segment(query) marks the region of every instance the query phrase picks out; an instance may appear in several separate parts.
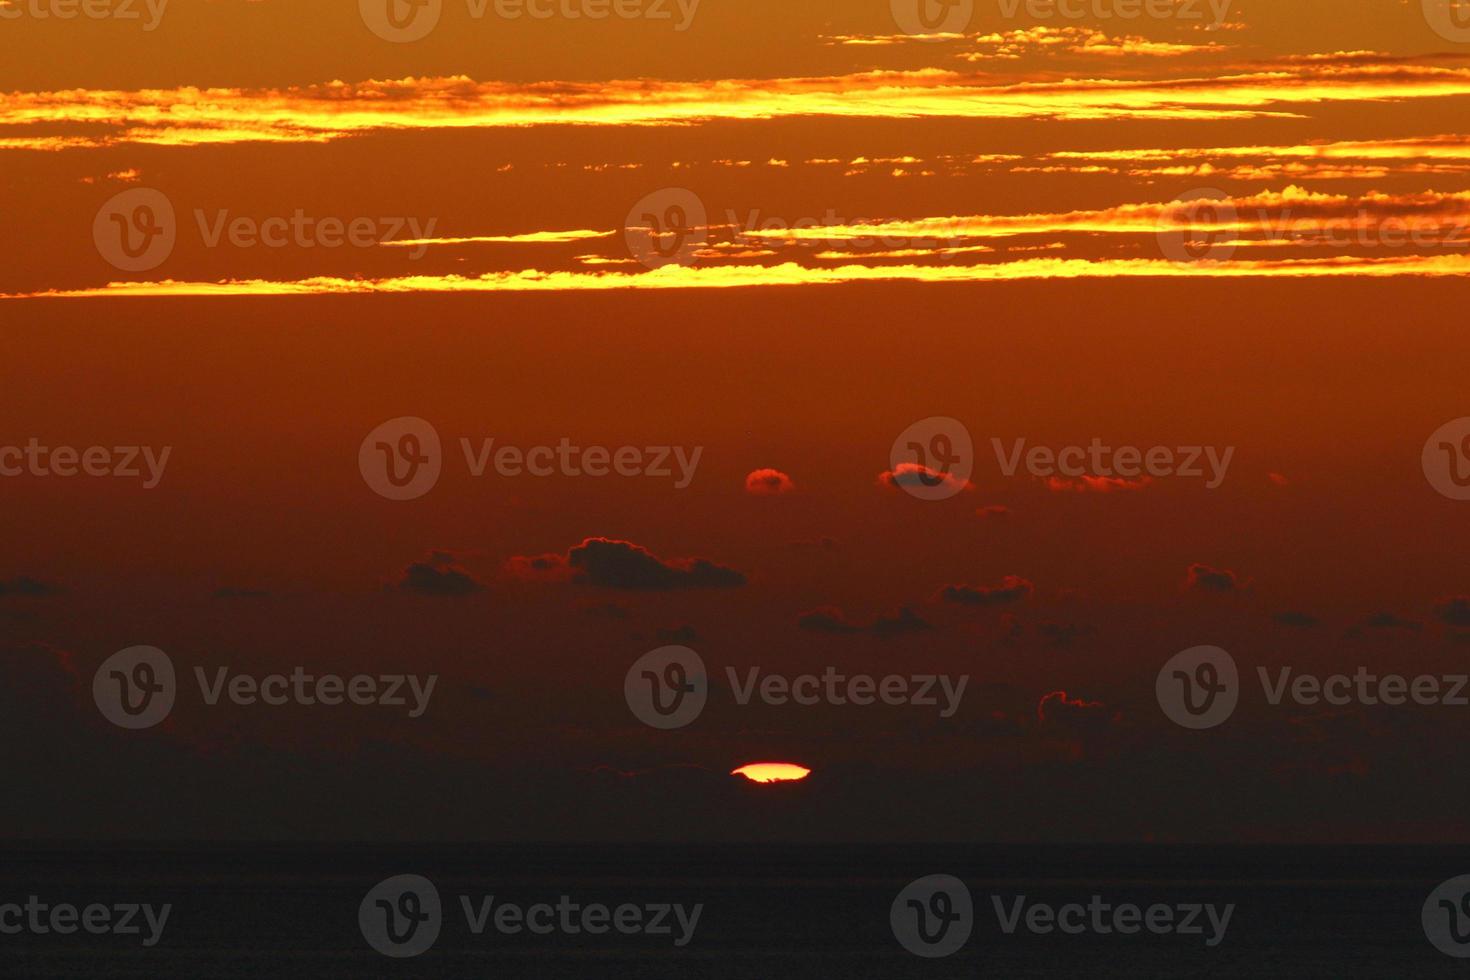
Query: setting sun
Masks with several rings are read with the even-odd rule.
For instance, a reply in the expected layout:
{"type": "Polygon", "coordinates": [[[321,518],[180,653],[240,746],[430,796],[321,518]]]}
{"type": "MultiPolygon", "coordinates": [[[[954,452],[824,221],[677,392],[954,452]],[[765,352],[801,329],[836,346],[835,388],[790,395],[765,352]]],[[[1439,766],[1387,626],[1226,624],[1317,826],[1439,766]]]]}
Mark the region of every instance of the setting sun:
{"type": "Polygon", "coordinates": [[[770,783],[802,780],[811,774],[811,770],[799,765],[787,763],[752,763],[733,770],[731,775],[740,775],[751,781],[759,783],[770,783]]]}

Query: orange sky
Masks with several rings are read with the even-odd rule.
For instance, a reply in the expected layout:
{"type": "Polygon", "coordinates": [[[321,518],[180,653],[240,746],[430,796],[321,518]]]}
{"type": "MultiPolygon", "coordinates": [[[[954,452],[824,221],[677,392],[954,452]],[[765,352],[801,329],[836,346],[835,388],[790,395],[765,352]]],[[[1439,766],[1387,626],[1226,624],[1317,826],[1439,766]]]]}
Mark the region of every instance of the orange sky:
{"type": "MultiPolygon", "coordinates": [[[[154,490],[119,481],[0,477],[0,610],[9,656],[58,730],[54,763],[95,777],[163,759],[180,774],[150,802],[119,788],[107,816],[126,832],[188,833],[182,813],[234,830],[637,838],[695,812],[710,837],[910,834],[913,800],[942,815],[923,834],[993,839],[1448,839],[1465,830],[1459,791],[1443,783],[1467,724],[1456,716],[1259,715],[1234,737],[1190,742],[1157,714],[1152,675],[1178,650],[1212,642],[1253,663],[1454,669],[1467,633],[1438,609],[1464,593],[1465,508],[1427,485],[1420,452],[1438,426],[1467,414],[1463,317],[1470,258],[1470,41],[1411,1],[1186,3],[1169,18],[1069,18],[993,0],[921,38],[886,0],[707,0],[668,19],[475,18],[456,0],[424,38],[399,44],[375,35],[354,3],[171,0],[158,23],[35,17],[33,0],[0,3],[0,319],[0,443],[170,445],[169,472],[154,490]],[[180,708],[167,729],[124,744],[63,693],[114,651],[139,642],[166,648],[181,662],[438,670],[445,707],[414,724],[180,708]],[[673,740],[633,722],[619,694],[627,665],[671,636],[689,637],[710,664],[972,672],[966,711],[949,725],[897,712],[725,710],[673,740]],[[703,446],[700,470],[685,490],[655,480],[477,479],[456,468],[423,500],[394,503],[371,492],[355,464],[364,434],[400,415],[430,420],[452,449],[463,436],[519,445],[703,446]],[[992,438],[1061,446],[1098,437],[1121,444],[1234,446],[1230,476],[1217,490],[1173,478],[1126,486],[1002,476],[987,455],[992,438]],[[947,501],[919,501],[883,482],[895,436],[932,415],[963,420],[981,451],[973,488],[947,501]],[[740,573],[740,587],[633,591],[568,580],[569,550],[601,536],[740,573]],[[468,801],[459,816],[334,807],[382,770],[468,801]],[[720,782],[750,760],[791,761],[813,769],[777,814],[720,782]],[[946,589],[1003,589],[1031,585],[995,608],[946,600],[946,589]],[[414,567],[467,576],[463,596],[415,588],[414,567]],[[1235,576],[1216,594],[1187,576],[1197,563],[1235,576]],[[207,793],[188,795],[200,759],[220,767],[207,793]],[[932,629],[884,634],[905,608],[932,629]],[[647,813],[644,777],[677,805],[647,813]],[[524,790],[521,810],[495,810],[502,787],[524,790]],[[54,586],[43,596],[3,588],[23,577],[54,586]]],[[[89,807],[36,772],[36,803],[11,826],[93,834],[89,807]]]]}

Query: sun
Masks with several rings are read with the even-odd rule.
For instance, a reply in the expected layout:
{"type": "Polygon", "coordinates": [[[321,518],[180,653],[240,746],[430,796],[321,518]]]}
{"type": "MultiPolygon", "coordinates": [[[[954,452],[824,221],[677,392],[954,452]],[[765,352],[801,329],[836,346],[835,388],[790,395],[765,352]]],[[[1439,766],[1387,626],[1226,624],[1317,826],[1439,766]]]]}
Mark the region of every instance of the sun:
{"type": "Polygon", "coordinates": [[[732,771],[731,775],[740,775],[753,782],[762,783],[771,783],[803,780],[810,775],[811,769],[791,763],[773,763],[765,762],[747,764],[732,771]]]}

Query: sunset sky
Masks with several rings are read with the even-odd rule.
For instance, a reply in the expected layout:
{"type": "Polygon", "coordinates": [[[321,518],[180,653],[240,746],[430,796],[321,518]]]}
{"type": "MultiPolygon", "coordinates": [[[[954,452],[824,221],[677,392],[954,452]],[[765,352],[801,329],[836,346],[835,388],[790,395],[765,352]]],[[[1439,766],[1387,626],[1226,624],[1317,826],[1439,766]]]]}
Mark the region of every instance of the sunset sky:
{"type": "Polygon", "coordinates": [[[135,20],[43,17],[50,0],[0,0],[0,446],[170,447],[160,480],[0,475],[0,630],[6,713],[25,735],[0,751],[22,792],[2,831],[11,836],[681,839],[1454,841],[1470,831],[1461,771],[1470,707],[1269,708],[1257,693],[1223,729],[1186,732],[1159,712],[1154,677],[1176,652],[1208,643],[1255,667],[1440,674],[1468,669],[1467,503],[1435,491],[1420,457],[1433,432],[1470,412],[1464,311],[1470,296],[1470,11],[1446,0],[1077,0],[1068,7],[1002,0],[934,6],[927,22],[903,0],[624,0],[641,17],[569,18],[598,0],[557,0],[543,19],[447,0],[423,38],[404,41],[371,1],[176,0],[135,20]],[[439,674],[430,712],[210,706],[185,693],[166,723],[143,733],[109,727],[92,702],[92,674],[110,654],[141,643],[165,650],[180,670],[439,674]],[[970,675],[957,714],[911,706],[739,706],[724,670],[819,674],[830,665],[852,673],[970,675]],[[992,444],[1230,448],[1222,479],[1006,476],[992,444]],[[472,475],[460,444],[700,448],[691,478],[472,475]],[[623,678],[640,655],[672,643],[695,649],[711,669],[710,707],[687,729],[657,732],[629,713],[623,678]],[[403,416],[429,421],[443,442],[443,476],[417,500],[386,500],[358,469],[365,436],[403,416]],[[942,501],[907,493],[892,450],[903,432],[935,416],[960,421],[973,441],[973,475],[942,501]],[[783,786],[732,775],[740,766],[782,762],[811,772],[783,786]]]}

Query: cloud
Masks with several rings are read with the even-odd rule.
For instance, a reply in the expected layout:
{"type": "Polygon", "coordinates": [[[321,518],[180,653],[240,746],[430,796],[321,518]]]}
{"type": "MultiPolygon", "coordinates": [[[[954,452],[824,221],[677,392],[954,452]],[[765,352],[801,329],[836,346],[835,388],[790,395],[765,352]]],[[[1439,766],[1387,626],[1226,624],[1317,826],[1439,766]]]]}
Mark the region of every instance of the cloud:
{"type": "Polygon", "coordinates": [[[691,626],[686,624],[677,628],[659,628],[656,632],[656,641],[665,645],[689,645],[699,640],[699,633],[691,626]]]}
{"type": "Polygon", "coordinates": [[[60,594],[64,591],[59,587],[28,576],[21,576],[8,580],[0,580],[0,598],[14,597],[27,598],[43,598],[60,594]]]}
{"type": "Polygon", "coordinates": [[[962,481],[953,474],[934,470],[921,464],[913,463],[901,463],[896,468],[879,474],[879,484],[889,488],[915,487],[929,489],[945,485],[958,489],[973,490],[974,486],[968,480],[962,481]]]}
{"type": "Polygon", "coordinates": [[[659,591],[693,588],[730,588],[746,585],[747,579],[742,573],[703,558],[663,560],[639,545],[626,541],[603,538],[587,538],[564,556],[551,554],[532,557],[513,557],[507,564],[507,570],[519,577],[545,581],[570,581],[577,584],[624,590],[659,591]]]}
{"type": "Polygon", "coordinates": [[[1367,618],[1363,624],[1366,628],[1380,630],[1402,630],[1412,632],[1420,632],[1423,628],[1423,624],[1415,621],[1404,619],[1392,613],[1386,612],[1379,612],[1367,618]]]}
{"type": "Polygon", "coordinates": [[[1007,519],[1012,516],[1012,512],[1008,507],[1001,505],[987,505],[977,509],[976,514],[980,517],[986,519],[1007,519]]]}
{"type": "Polygon", "coordinates": [[[456,597],[469,595],[484,591],[485,586],[457,565],[455,557],[449,552],[435,551],[425,560],[412,563],[406,568],[400,580],[394,587],[397,591],[435,597],[456,597]]]}
{"type": "Polygon", "coordinates": [[[267,591],[258,589],[234,587],[223,587],[216,590],[212,595],[215,599],[252,599],[269,597],[271,593],[267,591]]]}
{"type": "MultiPolygon", "coordinates": [[[[98,286],[41,289],[0,295],[0,299],[46,299],[279,296],[697,289],[732,289],[876,282],[956,283],[1096,278],[1330,278],[1457,277],[1470,275],[1470,254],[1405,254],[1389,256],[1328,255],[1311,258],[1232,259],[1218,262],[1176,262],[1165,259],[1090,259],[1049,257],[976,265],[865,265],[857,262],[833,268],[812,268],[793,262],[767,266],[666,266],[651,272],[550,272],[538,269],[491,272],[480,275],[417,275],[376,279],[319,276],[294,280],[231,279],[220,281],[117,281],[98,286]]],[[[897,470],[880,475],[885,486],[920,479],[954,479],[904,463],[897,470]]]]}
{"type": "Polygon", "coordinates": [[[746,477],[745,484],[746,492],[753,495],[778,495],[790,492],[795,489],[792,479],[784,472],[774,469],[767,468],[753,471],[746,477]]]}
{"type": "MultiPolygon", "coordinates": [[[[372,132],[522,128],[537,126],[681,126],[718,121],[757,121],[804,117],[888,119],[933,118],[1087,120],[1132,119],[1221,120],[1294,115],[1291,109],[1328,103],[1386,103],[1460,95],[1470,92],[1470,71],[1404,59],[1395,64],[1284,64],[1215,77],[1174,77],[1139,79],[1013,77],[930,68],[808,77],[683,80],[643,79],[533,82],[477,81],[464,75],[307,84],[276,88],[164,88],[128,91],[97,89],[0,93],[0,127],[68,125],[83,131],[16,135],[0,145],[56,151],[130,143],[157,146],[205,146],[244,142],[324,142],[372,132]]],[[[1131,38],[1076,46],[1111,55],[1172,54],[1167,45],[1131,38]]]]}
{"type": "Polygon", "coordinates": [[[1043,728],[1060,730],[1071,735],[1094,733],[1105,729],[1115,721],[1116,717],[1104,703],[1077,698],[1070,698],[1065,690],[1057,690],[1042,696],[1037,707],[1037,717],[1043,728]]]}
{"type": "Polygon", "coordinates": [[[1435,606],[1434,612],[1437,618],[1446,624],[1455,627],[1470,627],[1470,596],[1456,596],[1447,598],[1435,606]]]}
{"type": "Polygon", "coordinates": [[[927,631],[934,627],[908,607],[904,605],[894,615],[877,617],[871,625],[862,625],[854,623],[847,618],[843,611],[835,607],[823,607],[802,614],[798,622],[800,628],[811,631],[844,634],[869,634],[882,638],[927,631]]]}
{"type": "Polygon", "coordinates": [[[1305,613],[1296,611],[1284,611],[1277,614],[1272,618],[1279,624],[1295,628],[1310,628],[1319,625],[1319,620],[1315,617],[1305,613]]]}
{"type": "Polygon", "coordinates": [[[1035,591],[1034,583],[1015,575],[1006,575],[999,585],[993,586],[950,585],[943,588],[940,593],[940,598],[946,602],[963,605],[988,607],[1011,604],[1021,601],[1031,596],[1035,591]]]}
{"type": "Polygon", "coordinates": [[[1129,480],[1121,478],[1084,475],[1077,481],[1053,476],[1046,479],[1045,485],[1054,492],[1105,493],[1142,490],[1154,482],[1151,477],[1145,476],[1138,480],[1129,480]]]}
{"type": "Polygon", "coordinates": [[[1242,580],[1234,571],[1216,568],[1202,563],[1196,563],[1191,565],[1187,571],[1185,583],[1186,589],[1201,592],[1224,594],[1240,592],[1248,588],[1250,584],[1249,580],[1242,580]]]}

